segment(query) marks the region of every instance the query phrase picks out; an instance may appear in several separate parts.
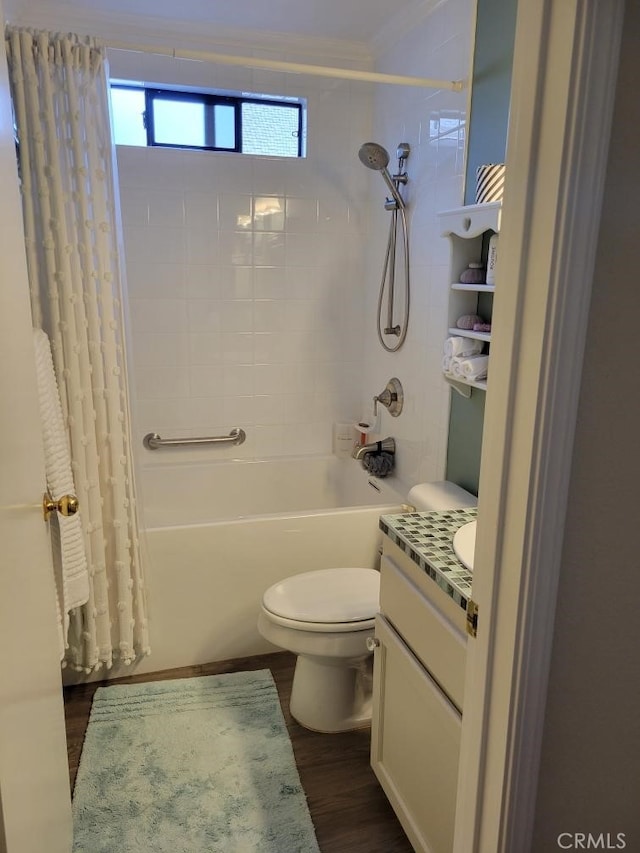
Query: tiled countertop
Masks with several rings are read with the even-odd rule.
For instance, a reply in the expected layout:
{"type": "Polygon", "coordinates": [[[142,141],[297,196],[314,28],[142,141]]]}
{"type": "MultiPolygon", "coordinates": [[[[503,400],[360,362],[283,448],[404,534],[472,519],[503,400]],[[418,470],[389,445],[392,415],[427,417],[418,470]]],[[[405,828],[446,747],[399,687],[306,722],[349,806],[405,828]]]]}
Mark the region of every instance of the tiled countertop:
{"type": "Polygon", "coordinates": [[[477,517],[477,508],[469,508],[441,511],[418,512],[384,515],[380,516],[380,529],[412,559],[440,588],[465,610],[471,594],[472,573],[464,567],[455,555],[452,542],[455,532],[462,526],[477,517]]]}

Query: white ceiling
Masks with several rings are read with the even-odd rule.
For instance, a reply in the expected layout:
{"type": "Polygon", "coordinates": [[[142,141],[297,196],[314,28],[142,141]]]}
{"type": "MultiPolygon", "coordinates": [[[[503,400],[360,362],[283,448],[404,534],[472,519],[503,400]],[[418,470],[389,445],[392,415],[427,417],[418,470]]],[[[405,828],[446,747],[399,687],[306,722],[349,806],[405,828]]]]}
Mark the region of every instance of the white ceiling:
{"type": "MultiPolygon", "coordinates": [[[[144,16],[157,20],[170,20],[237,30],[247,29],[257,31],[292,34],[318,38],[347,40],[371,45],[390,23],[397,19],[410,18],[426,7],[433,5],[433,0],[393,0],[392,5],[386,0],[179,0],[69,0],[58,2],[49,0],[45,4],[51,11],[57,7],[67,16],[76,14],[82,17],[98,11],[103,16],[111,14],[130,17],[144,16]]],[[[5,12],[24,11],[32,4],[27,0],[5,0],[5,12]]]]}
{"type": "MultiPolygon", "coordinates": [[[[388,17],[389,5],[387,0],[182,0],[178,3],[173,0],[101,0],[100,7],[128,14],[139,14],[172,19],[178,17],[182,20],[220,25],[225,28],[246,28],[368,42],[374,37],[388,17]]],[[[89,0],[73,0],[78,5],[96,6],[89,0]]],[[[415,0],[395,0],[402,5],[411,5],[415,0]]]]}

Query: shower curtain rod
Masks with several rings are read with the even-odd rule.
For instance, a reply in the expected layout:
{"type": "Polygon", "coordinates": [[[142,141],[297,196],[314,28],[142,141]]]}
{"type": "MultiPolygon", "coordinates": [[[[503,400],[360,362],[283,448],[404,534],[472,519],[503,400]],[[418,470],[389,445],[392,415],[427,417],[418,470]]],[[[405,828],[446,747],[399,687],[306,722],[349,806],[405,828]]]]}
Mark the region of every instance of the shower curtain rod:
{"type": "Polygon", "coordinates": [[[147,53],[185,59],[254,68],[266,69],[288,73],[304,74],[356,81],[459,91],[463,90],[464,82],[381,73],[298,63],[254,57],[250,57],[205,51],[185,50],[116,41],[107,41],[106,46],[111,49],[147,53]]]}

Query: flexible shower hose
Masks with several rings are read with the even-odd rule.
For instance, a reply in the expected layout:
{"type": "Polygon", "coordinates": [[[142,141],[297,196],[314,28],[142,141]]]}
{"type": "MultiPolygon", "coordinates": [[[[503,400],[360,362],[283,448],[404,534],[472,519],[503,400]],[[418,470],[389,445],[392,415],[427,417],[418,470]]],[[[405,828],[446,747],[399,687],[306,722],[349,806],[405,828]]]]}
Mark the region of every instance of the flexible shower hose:
{"type": "Polygon", "coordinates": [[[406,211],[404,207],[393,208],[378,300],[377,323],[377,330],[380,343],[387,352],[396,352],[401,348],[405,340],[408,328],[410,309],[409,243],[406,211]],[[404,323],[397,327],[393,327],[393,306],[395,287],[395,277],[398,209],[400,212],[402,221],[405,281],[405,310],[404,323]],[[387,332],[382,326],[382,305],[387,278],[388,280],[387,329],[399,329],[398,340],[395,346],[388,346],[383,337],[383,332],[391,334],[396,332],[387,332]]]}

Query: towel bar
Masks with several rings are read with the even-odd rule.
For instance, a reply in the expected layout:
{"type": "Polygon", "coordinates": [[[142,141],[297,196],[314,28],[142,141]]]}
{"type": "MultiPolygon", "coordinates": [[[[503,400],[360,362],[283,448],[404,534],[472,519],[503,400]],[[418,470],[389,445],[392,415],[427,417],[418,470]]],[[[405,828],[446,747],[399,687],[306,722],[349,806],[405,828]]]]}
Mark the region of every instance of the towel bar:
{"type": "Polygon", "coordinates": [[[143,443],[144,447],[150,450],[155,450],[162,447],[179,446],[194,446],[212,444],[227,444],[238,445],[243,443],[246,438],[246,432],[241,428],[233,428],[227,436],[202,437],[186,438],[163,439],[156,433],[148,433],[143,439],[143,443]]]}

